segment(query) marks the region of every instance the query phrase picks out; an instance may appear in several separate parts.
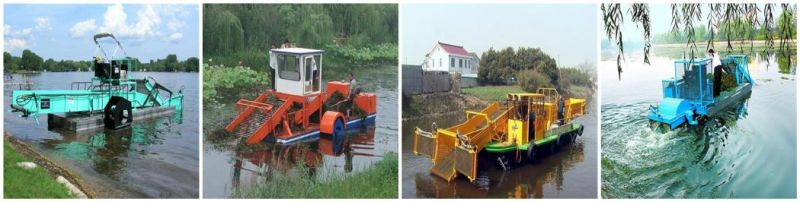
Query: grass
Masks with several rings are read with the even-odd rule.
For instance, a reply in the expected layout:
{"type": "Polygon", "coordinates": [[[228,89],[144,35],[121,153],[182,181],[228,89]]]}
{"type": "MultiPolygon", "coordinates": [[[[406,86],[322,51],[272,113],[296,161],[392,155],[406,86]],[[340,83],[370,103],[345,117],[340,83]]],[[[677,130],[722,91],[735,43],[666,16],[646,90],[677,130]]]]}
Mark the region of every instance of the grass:
{"type": "Polygon", "coordinates": [[[29,170],[22,169],[15,164],[18,162],[32,161],[29,158],[19,153],[5,140],[4,143],[4,163],[4,198],[74,198],[70,193],[65,186],[55,181],[55,177],[50,175],[44,168],[40,167],[29,170]]]}
{"type": "Polygon", "coordinates": [[[479,86],[470,88],[466,88],[462,89],[463,93],[475,96],[482,100],[490,102],[504,100],[507,93],[513,93],[526,92],[518,85],[509,85],[505,86],[479,86]]]}
{"type": "MultiPolygon", "coordinates": [[[[398,157],[396,153],[387,153],[382,160],[363,171],[353,174],[334,174],[322,180],[303,174],[299,176],[293,175],[286,175],[279,173],[272,174],[269,180],[256,185],[254,188],[241,192],[235,193],[234,196],[241,198],[356,198],[397,198],[398,178],[398,157]]],[[[300,166],[295,173],[307,173],[308,168],[300,166]]]]}

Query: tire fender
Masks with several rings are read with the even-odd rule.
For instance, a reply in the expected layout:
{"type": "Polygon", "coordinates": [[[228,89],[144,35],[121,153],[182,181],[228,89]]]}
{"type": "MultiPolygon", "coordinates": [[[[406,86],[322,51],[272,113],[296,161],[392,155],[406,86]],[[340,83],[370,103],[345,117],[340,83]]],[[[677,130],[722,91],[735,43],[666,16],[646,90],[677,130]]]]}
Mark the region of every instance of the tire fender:
{"type": "Polygon", "coordinates": [[[320,125],[321,123],[320,130],[321,134],[334,135],[336,131],[337,120],[338,121],[342,124],[342,129],[346,129],[346,124],[344,124],[344,120],[345,120],[344,116],[339,112],[330,111],[326,111],[323,116],[320,125]]]}

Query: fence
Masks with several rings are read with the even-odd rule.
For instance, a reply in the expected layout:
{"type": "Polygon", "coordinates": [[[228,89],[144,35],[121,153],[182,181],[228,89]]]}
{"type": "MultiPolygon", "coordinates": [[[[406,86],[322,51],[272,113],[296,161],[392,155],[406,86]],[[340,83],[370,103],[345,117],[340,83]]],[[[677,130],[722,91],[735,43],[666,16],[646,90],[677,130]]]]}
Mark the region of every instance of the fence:
{"type": "Polygon", "coordinates": [[[457,74],[451,75],[450,73],[443,71],[423,71],[419,65],[403,65],[402,81],[403,95],[411,95],[426,94],[444,92],[460,92],[460,78],[454,79],[450,77],[461,77],[457,74]]]}

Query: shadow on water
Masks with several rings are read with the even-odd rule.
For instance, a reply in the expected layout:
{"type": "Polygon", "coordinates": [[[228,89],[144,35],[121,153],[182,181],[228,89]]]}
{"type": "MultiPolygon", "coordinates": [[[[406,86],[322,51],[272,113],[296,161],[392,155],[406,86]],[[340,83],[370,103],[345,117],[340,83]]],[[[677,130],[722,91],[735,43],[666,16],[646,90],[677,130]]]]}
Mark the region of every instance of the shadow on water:
{"type": "MultiPolygon", "coordinates": [[[[615,75],[602,74],[603,94],[601,133],[601,194],[604,198],[794,198],[796,193],[796,98],[795,63],[783,64],[777,56],[762,56],[757,54],[748,62],[751,75],[755,81],[751,95],[697,126],[683,126],[671,131],[654,130],[646,117],[649,106],[654,105],[662,98],[660,81],[672,76],[672,59],[661,57],[651,58],[652,66],[637,66],[641,61],[626,62],[627,70],[620,81],[615,75]],[[639,90],[629,91],[633,85],[639,90]]],[[[615,61],[602,61],[600,67],[605,72],[616,71],[615,61]]]]}
{"type": "Polygon", "coordinates": [[[483,156],[479,159],[478,176],[475,181],[471,182],[462,176],[448,182],[430,173],[432,163],[430,159],[412,154],[413,141],[413,131],[416,126],[427,130],[434,121],[439,126],[449,126],[462,122],[465,118],[463,113],[454,113],[438,117],[403,120],[403,198],[595,198],[597,189],[596,138],[597,130],[595,109],[596,100],[591,98],[586,110],[590,113],[575,120],[579,123],[584,124],[585,128],[583,135],[577,138],[576,142],[559,149],[555,154],[549,154],[541,160],[516,166],[510,170],[505,171],[496,164],[494,158],[483,156]]]}

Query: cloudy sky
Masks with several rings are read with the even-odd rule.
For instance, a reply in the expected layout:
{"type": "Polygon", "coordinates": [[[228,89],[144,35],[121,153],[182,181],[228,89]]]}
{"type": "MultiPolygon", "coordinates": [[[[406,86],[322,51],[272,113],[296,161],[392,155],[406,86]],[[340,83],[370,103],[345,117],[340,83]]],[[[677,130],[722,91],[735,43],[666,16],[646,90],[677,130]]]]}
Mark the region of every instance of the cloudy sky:
{"type": "Polygon", "coordinates": [[[464,46],[466,50],[480,54],[492,47],[496,49],[508,47],[538,47],[558,61],[559,66],[573,66],[587,62],[595,65],[597,58],[598,18],[599,6],[592,4],[525,4],[521,5],[509,4],[406,4],[401,6],[402,17],[401,22],[403,53],[401,60],[402,64],[419,64],[423,61],[425,54],[429,52],[438,41],[464,46]]]}
{"type": "MultiPolygon", "coordinates": [[[[199,30],[198,5],[185,4],[181,5],[104,4],[78,5],[4,4],[4,50],[15,56],[20,56],[23,49],[29,49],[46,59],[51,58],[58,60],[87,60],[94,56],[96,49],[92,37],[95,33],[106,32],[112,33],[118,38],[129,55],[138,58],[144,62],[153,59],[165,58],[169,54],[175,54],[182,60],[191,57],[198,57],[199,30]]],[[[110,43],[103,47],[112,47],[110,43]]]]}

